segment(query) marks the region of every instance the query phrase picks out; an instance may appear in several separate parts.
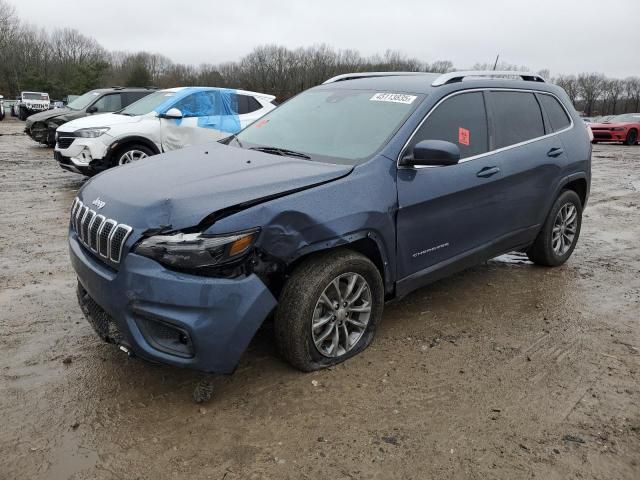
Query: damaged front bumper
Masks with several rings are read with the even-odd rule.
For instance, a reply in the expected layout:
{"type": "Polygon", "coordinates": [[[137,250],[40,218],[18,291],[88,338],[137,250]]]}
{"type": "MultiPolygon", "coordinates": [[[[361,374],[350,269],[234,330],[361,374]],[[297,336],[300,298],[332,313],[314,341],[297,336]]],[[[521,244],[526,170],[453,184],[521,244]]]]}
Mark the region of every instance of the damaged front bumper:
{"type": "Polygon", "coordinates": [[[113,270],[97,259],[79,243],[74,232],[70,230],[69,241],[71,262],[78,276],[78,298],[84,314],[101,337],[144,359],[202,371],[228,374],[234,371],[243,353],[259,327],[276,305],[277,301],[256,274],[234,279],[203,277],[169,271],[153,260],[131,253],[125,256],[118,271],[113,270]]]}

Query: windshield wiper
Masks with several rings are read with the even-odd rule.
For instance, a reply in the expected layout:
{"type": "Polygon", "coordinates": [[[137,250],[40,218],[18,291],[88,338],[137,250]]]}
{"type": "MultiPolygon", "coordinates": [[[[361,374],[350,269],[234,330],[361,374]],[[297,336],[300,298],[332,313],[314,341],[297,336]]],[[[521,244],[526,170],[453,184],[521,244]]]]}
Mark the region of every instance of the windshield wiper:
{"type": "Polygon", "coordinates": [[[266,153],[271,154],[301,158],[309,160],[311,157],[303,153],[281,148],[273,147],[253,147],[249,150],[254,150],[266,153]]]}

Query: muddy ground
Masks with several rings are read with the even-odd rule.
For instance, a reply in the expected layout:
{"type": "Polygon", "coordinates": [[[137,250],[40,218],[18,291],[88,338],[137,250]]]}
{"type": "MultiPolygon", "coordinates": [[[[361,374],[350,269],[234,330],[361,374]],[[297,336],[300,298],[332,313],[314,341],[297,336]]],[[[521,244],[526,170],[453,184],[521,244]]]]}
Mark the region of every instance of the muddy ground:
{"type": "Polygon", "coordinates": [[[539,268],[516,257],[502,257],[423,289],[387,308],[375,342],[365,353],[336,368],[312,374],[298,373],[276,357],[268,327],[259,333],[233,377],[212,377],[214,396],[207,404],[194,404],[190,394],[203,375],[135,360],[99,341],[83,317],[74,297],[75,278],[67,257],[66,228],[70,204],[84,179],[60,169],[52,159],[52,150],[38,146],[20,132],[24,124],[8,117],[0,126],[0,480],[9,479],[427,479],[640,479],[640,147],[601,145],[594,149],[592,191],[579,244],[568,264],[558,269],[539,268]]]}

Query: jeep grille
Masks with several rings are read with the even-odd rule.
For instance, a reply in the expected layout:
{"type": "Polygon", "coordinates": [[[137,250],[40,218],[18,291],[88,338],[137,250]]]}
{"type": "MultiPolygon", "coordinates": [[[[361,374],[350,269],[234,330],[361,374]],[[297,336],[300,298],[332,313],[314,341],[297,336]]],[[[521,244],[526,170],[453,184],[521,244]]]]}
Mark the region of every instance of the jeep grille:
{"type": "Polygon", "coordinates": [[[83,245],[98,255],[115,263],[119,263],[124,245],[128,237],[131,233],[133,229],[129,226],[124,224],[120,224],[113,219],[109,219],[86,206],[77,197],[73,204],[71,212],[71,225],[79,240],[83,245]]]}

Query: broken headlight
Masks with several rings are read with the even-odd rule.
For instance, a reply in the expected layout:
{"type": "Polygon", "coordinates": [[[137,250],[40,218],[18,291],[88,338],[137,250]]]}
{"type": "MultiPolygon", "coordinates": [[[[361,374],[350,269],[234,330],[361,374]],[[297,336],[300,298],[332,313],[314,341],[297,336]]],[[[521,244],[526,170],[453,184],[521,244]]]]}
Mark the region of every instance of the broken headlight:
{"type": "Polygon", "coordinates": [[[198,269],[218,266],[232,262],[241,258],[250,251],[259,233],[259,229],[254,229],[227,235],[208,235],[200,233],[179,233],[168,235],[156,235],[141,240],[134,249],[135,253],[151,258],[171,268],[184,269],[198,269]]]}

